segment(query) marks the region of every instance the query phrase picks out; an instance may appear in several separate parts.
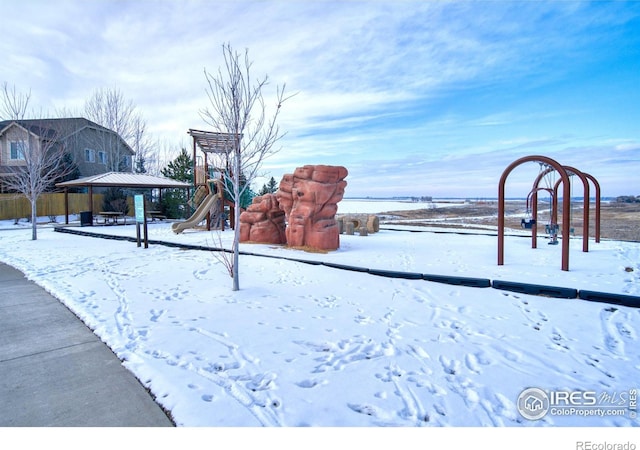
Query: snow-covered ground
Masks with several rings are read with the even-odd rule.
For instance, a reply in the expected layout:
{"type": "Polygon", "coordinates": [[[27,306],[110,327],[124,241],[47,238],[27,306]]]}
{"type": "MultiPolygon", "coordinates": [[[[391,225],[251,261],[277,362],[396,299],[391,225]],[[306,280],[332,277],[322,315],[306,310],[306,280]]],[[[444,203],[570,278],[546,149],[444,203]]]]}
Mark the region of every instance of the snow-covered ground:
{"type": "MultiPolygon", "coordinates": [[[[239,292],[233,292],[227,271],[212,252],[155,245],[138,248],[135,243],[55,233],[52,227],[39,227],[38,241],[31,241],[30,228],[5,221],[0,228],[0,260],[15,267],[60,299],[105,341],[173,417],[178,426],[287,427],[467,426],[530,427],[549,426],[636,427],[640,424],[630,400],[640,384],[640,309],[573,299],[538,297],[489,288],[464,287],[418,280],[394,279],[271,257],[241,256],[239,292]],[[550,392],[595,392],[603,416],[587,416],[584,408],[567,415],[549,413],[540,420],[526,420],[516,407],[520,393],[531,386],[550,392]]],[[[377,269],[517,281],[640,296],[640,243],[610,241],[590,242],[590,251],[583,254],[581,238],[571,239],[570,272],[560,271],[560,248],[541,240],[537,249],[531,249],[530,239],[508,235],[505,245],[505,266],[498,266],[496,236],[383,230],[366,236],[341,236],[341,249],[321,255],[269,245],[242,244],[240,250],[269,256],[330,262],[377,269]]],[[[149,239],[206,246],[231,243],[232,231],[222,233],[191,230],[174,236],[168,223],[149,223],[149,239]]],[[[417,205],[410,203],[372,206],[375,202],[344,201],[339,212],[376,212],[417,205]]],[[[135,237],[135,225],[78,228],[78,230],[135,237]]]]}

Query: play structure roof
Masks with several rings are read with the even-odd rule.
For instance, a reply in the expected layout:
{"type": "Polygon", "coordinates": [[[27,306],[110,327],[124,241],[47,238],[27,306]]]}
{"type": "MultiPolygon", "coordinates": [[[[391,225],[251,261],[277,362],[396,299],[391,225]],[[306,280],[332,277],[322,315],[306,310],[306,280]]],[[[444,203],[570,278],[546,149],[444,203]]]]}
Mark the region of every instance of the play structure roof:
{"type": "Polygon", "coordinates": [[[111,172],[100,174],[81,178],[65,182],[57,183],[56,187],[111,187],[134,188],[188,188],[192,186],[188,183],[182,182],[167,178],[143,174],[111,172]]]}
{"type": "Polygon", "coordinates": [[[188,134],[192,136],[195,142],[200,149],[206,153],[213,153],[224,154],[230,152],[233,148],[234,140],[236,135],[229,133],[224,133],[189,129],[188,134]]]}

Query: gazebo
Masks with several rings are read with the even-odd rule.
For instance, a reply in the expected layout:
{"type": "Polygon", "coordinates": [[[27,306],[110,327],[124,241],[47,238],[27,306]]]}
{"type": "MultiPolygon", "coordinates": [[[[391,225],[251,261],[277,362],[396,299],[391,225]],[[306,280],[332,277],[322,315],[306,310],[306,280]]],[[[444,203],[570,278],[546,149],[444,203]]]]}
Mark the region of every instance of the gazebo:
{"type": "Polygon", "coordinates": [[[89,210],[92,210],[93,200],[93,188],[103,188],[114,187],[138,189],[158,189],[169,188],[188,189],[193,186],[188,183],[177,181],[172,179],[144,174],[125,173],[117,172],[110,172],[86,177],[64,182],[57,183],[56,187],[64,188],[65,196],[65,224],[69,223],[68,218],[69,214],[68,189],[84,187],[88,188],[89,196],[89,210]]]}

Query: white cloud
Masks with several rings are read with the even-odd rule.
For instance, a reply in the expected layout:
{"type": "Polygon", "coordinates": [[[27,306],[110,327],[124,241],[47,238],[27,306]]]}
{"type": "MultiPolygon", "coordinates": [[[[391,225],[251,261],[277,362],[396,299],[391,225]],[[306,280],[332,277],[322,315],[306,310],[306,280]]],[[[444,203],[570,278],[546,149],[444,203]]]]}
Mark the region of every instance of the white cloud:
{"type": "MultiPolygon", "coordinates": [[[[291,172],[289,165],[319,162],[352,166],[352,189],[374,189],[368,170],[394,183],[385,190],[409,191],[413,188],[459,189],[446,180],[463,173],[467,183],[493,190],[488,180],[511,160],[530,152],[548,152],[574,162],[589,154],[585,162],[603,161],[600,152],[632,160],[637,173],[638,134],[630,124],[638,121],[637,108],[630,107],[639,90],[627,92],[628,114],[613,120],[616,126],[607,128],[597,115],[599,99],[592,90],[584,93],[590,103],[570,102],[564,92],[580,82],[583,70],[592,66],[600,71],[603,83],[619,83],[621,78],[607,77],[606,49],[634,51],[640,40],[630,27],[640,16],[640,9],[633,3],[586,4],[573,2],[294,1],[84,1],[10,0],[3,5],[4,29],[0,52],[4,55],[3,78],[23,89],[32,89],[34,101],[48,108],[79,108],[97,87],[117,87],[141,109],[154,136],[182,143],[189,128],[207,128],[198,112],[207,106],[203,69],[213,72],[223,63],[221,45],[228,41],[240,53],[247,47],[256,78],[268,74],[273,85],[286,83],[290,93],[299,93],[283,106],[280,125],[289,134],[282,142],[284,149],[264,166],[274,171],[291,172]]],[[[268,103],[272,90],[265,94],[268,103]]]]}

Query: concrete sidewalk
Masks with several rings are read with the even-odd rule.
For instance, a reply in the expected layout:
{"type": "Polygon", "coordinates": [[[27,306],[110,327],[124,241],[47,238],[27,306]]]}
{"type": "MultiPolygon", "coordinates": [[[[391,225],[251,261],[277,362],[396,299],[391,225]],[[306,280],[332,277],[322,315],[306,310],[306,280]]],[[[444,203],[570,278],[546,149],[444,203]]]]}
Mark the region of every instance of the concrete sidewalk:
{"type": "Polygon", "coordinates": [[[26,279],[22,273],[0,262],[0,426],[9,427],[130,427],[174,426],[171,421],[142,385],[121,363],[112,351],[66,307],[40,287],[26,279]]]}

